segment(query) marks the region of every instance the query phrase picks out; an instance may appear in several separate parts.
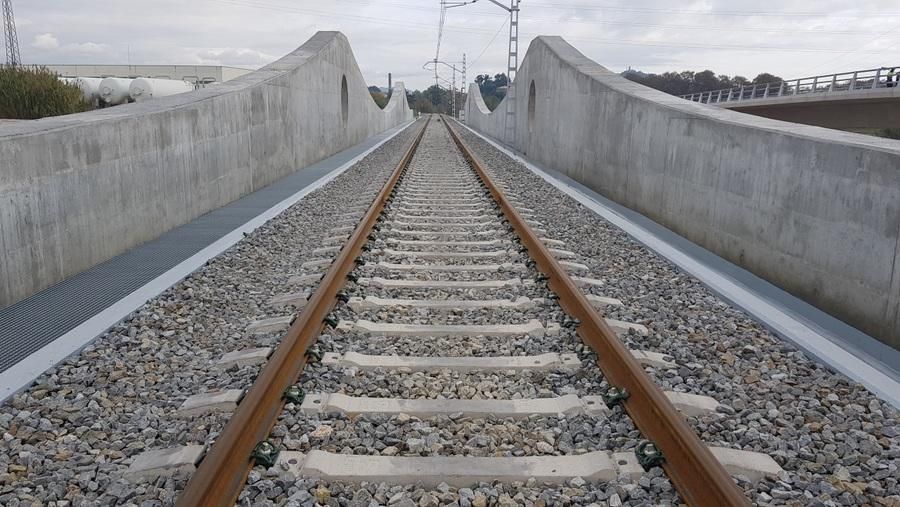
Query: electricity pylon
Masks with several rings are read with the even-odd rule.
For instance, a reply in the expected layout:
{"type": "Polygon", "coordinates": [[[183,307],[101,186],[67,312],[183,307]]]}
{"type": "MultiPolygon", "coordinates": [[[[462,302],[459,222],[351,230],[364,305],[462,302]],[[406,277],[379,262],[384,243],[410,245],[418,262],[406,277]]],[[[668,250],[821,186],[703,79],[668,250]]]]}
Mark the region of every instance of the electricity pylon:
{"type": "Polygon", "coordinates": [[[15,23],[12,7],[11,0],[2,0],[2,5],[4,40],[6,48],[6,63],[10,66],[16,66],[22,64],[20,53],[15,23]]]}

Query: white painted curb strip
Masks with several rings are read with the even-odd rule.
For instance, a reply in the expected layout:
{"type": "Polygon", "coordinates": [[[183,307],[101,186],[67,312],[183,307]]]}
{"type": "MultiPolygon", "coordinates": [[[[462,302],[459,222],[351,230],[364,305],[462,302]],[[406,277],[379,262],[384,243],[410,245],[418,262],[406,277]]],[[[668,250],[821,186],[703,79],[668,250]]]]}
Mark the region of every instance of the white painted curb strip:
{"type": "Polygon", "coordinates": [[[537,166],[505,147],[465,125],[457,123],[521,164],[546,181],[626,233],[634,239],[696,278],[727,300],[731,302],[761,322],[777,335],[793,343],[848,377],[861,383],[882,399],[900,409],[900,383],[838,346],[816,330],[717,270],[700,262],[641,226],[575,188],[545,172],[537,166]]]}

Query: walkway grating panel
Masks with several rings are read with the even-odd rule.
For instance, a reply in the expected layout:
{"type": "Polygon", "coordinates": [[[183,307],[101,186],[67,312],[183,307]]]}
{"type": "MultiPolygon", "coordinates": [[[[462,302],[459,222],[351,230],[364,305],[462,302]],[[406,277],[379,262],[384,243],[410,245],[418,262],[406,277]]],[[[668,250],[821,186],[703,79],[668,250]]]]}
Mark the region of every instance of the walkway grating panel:
{"type": "Polygon", "coordinates": [[[152,280],[221,238],[274,205],[289,197],[360,154],[392,133],[395,129],[376,135],[355,146],[283,178],[266,187],[201,216],[158,237],[31,296],[0,311],[0,372],[4,371],[152,280]]]}

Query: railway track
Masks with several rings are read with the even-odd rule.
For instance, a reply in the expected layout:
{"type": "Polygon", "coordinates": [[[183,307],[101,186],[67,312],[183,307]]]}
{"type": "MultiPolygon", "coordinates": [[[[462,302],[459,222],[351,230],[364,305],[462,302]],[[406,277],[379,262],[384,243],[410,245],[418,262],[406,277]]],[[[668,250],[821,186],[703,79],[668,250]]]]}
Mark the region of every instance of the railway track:
{"type": "MultiPolygon", "coordinates": [[[[488,482],[554,487],[639,481],[648,476],[662,482],[660,466],[682,500],[692,505],[745,505],[749,502],[728,473],[765,457],[708,448],[693,431],[686,418],[717,409],[713,398],[662,392],[642,369],[678,367],[668,357],[645,350],[628,350],[615,335],[647,332],[639,325],[602,318],[603,307],[620,304],[616,299],[585,295],[579,287],[603,284],[585,275],[578,257],[553,235],[552,225],[534,221],[526,204],[491,181],[489,172],[444,119],[427,120],[371,206],[361,209],[362,218],[355,228],[337,224],[330,239],[306,265],[328,269],[295,318],[285,336],[179,498],[179,505],[230,505],[238,498],[252,469],[333,483],[380,483],[424,486],[445,492],[488,482]]],[[[316,501],[328,504],[328,489],[319,488],[316,501]]]]}

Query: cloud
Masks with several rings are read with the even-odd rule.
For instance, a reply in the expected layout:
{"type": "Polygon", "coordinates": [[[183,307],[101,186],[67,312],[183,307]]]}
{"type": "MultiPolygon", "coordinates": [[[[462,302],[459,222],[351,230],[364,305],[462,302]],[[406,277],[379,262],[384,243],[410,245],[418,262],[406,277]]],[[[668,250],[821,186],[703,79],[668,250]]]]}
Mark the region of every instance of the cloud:
{"type": "Polygon", "coordinates": [[[109,50],[109,46],[105,44],[100,44],[92,42],[76,43],[69,43],[61,45],[57,37],[52,33],[43,33],[34,36],[31,46],[36,49],[44,51],[52,51],[58,54],[71,54],[75,55],[82,54],[99,54],[109,50]]]}
{"type": "Polygon", "coordinates": [[[195,54],[197,63],[207,65],[221,65],[230,66],[234,65],[255,66],[259,66],[267,64],[277,59],[279,57],[255,50],[247,48],[214,48],[212,49],[198,50],[195,54]]]}
{"type": "Polygon", "coordinates": [[[109,46],[105,44],[101,44],[90,42],[86,42],[84,43],[73,43],[67,44],[62,48],[66,50],[77,53],[92,54],[98,54],[108,50],[109,46]]]}
{"type": "MultiPolygon", "coordinates": [[[[200,64],[260,67],[297,48],[318,30],[339,30],[349,37],[356,59],[369,83],[385,85],[388,71],[412,88],[424,88],[433,83],[433,75],[421,66],[435,54],[439,13],[438,2],[401,2],[397,0],[330,0],[326,2],[298,2],[294,0],[155,0],[153,9],[119,0],[34,0],[16,4],[20,40],[32,42],[21,48],[27,63],[200,64]]],[[[539,34],[561,35],[586,56],[617,72],[628,66],[650,72],[709,68],[719,73],[753,76],[764,71],[790,78],[885,65],[895,56],[900,36],[895,25],[900,13],[895,0],[816,0],[787,0],[762,5],[756,0],[688,0],[677,5],[665,0],[605,0],[601,6],[590,0],[529,0],[522,3],[519,57],[524,55],[531,38],[539,34]]],[[[488,1],[448,11],[441,49],[441,60],[455,63],[467,54],[469,81],[477,74],[494,74],[505,71],[508,33],[507,14],[488,1]]]]}
{"type": "Polygon", "coordinates": [[[57,38],[51,33],[43,33],[35,36],[31,45],[36,49],[45,50],[53,50],[59,48],[59,42],[57,38]]]}

